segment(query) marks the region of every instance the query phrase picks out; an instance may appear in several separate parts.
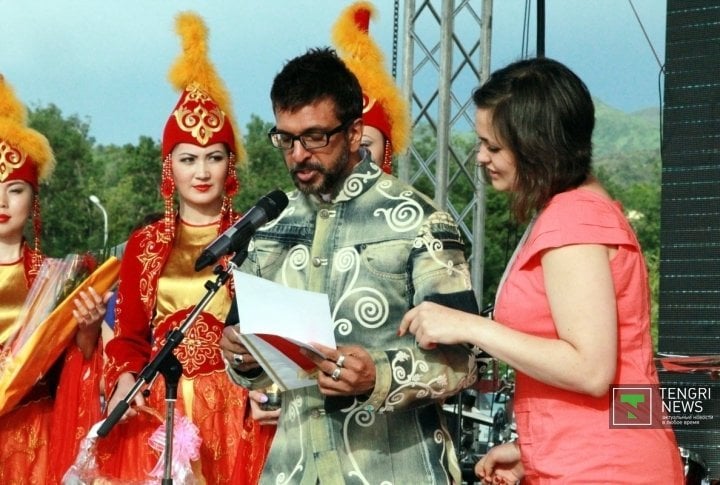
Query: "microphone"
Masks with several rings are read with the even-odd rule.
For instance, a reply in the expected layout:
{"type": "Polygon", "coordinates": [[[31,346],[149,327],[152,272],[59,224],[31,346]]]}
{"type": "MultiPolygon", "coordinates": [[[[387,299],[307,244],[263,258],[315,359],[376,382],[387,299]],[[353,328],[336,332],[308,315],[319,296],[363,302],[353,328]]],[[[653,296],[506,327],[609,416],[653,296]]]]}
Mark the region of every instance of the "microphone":
{"type": "Polygon", "coordinates": [[[250,239],[259,227],[276,218],[288,205],[287,195],[281,190],[278,189],[264,196],[236,222],[206,247],[196,261],[195,266],[196,272],[218,261],[222,256],[236,252],[248,243],[250,239]]]}

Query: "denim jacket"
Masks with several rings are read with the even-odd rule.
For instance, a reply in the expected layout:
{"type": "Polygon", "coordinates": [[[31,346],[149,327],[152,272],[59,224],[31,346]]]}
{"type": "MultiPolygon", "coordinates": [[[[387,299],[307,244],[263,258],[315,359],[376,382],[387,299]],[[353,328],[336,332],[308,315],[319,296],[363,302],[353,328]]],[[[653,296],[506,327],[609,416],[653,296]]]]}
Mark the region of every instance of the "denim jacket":
{"type": "MultiPolygon", "coordinates": [[[[437,210],[432,201],[412,187],[387,174],[365,156],[329,203],[296,191],[289,194],[290,203],[280,217],[257,232],[242,270],[295,288],[328,293],[337,344],[358,344],[370,351],[376,367],[376,382],[371,394],[351,397],[325,397],[313,386],[283,393],[281,418],[260,483],[332,484],[349,483],[394,484],[461,483],[456,454],[440,410],[443,400],[475,382],[476,366],[472,352],[464,345],[440,346],[432,351],[418,348],[412,335],[397,337],[398,324],[406,311],[429,295],[470,290],[470,278],[461,233],[449,214],[437,210]]],[[[232,379],[248,388],[261,388],[269,383],[265,374],[250,380],[229,369],[232,379]]]]}

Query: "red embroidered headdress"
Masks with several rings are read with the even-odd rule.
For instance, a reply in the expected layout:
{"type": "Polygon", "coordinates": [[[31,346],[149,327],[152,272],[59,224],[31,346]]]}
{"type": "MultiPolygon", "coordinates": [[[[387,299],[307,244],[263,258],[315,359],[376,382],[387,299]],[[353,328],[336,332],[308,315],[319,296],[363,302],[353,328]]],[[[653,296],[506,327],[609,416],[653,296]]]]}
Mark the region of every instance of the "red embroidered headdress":
{"type": "Polygon", "coordinates": [[[208,31],[202,19],[194,12],[182,12],[176,16],[176,30],[182,41],[182,52],[170,70],[168,76],[172,85],[181,92],[180,99],[169,117],[164,129],[162,144],[163,168],[161,186],[161,192],[165,202],[165,221],[167,233],[174,233],[174,214],[172,198],[175,190],[172,178],[171,159],[171,152],[178,143],[190,143],[201,146],[223,143],[227,146],[230,153],[230,161],[225,186],[222,214],[222,223],[233,220],[231,199],[237,192],[239,186],[236,171],[236,162],[245,160],[245,151],[237,130],[232,112],[229,93],[208,57],[207,37],[208,31]]]}
{"type": "Polygon", "coordinates": [[[40,239],[41,223],[40,212],[39,183],[49,177],[55,165],[55,159],[47,138],[27,125],[27,111],[23,104],[18,100],[12,88],[0,73],[0,182],[6,182],[14,180],[22,180],[31,184],[34,194],[32,219],[34,228],[34,244],[35,252],[32,264],[32,271],[37,272],[41,263],[40,250],[40,239]]]}
{"type": "Polygon", "coordinates": [[[402,153],[406,150],[409,142],[410,120],[409,110],[400,90],[384,66],[384,56],[369,34],[369,21],[376,11],[370,2],[360,1],[351,5],[341,13],[332,30],[332,38],[339,54],[348,67],[357,77],[363,90],[363,118],[364,124],[377,128],[384,136],[386,140],[383,161],[378,161],[385,172],[392,173],[392,157],[402,153]]]}

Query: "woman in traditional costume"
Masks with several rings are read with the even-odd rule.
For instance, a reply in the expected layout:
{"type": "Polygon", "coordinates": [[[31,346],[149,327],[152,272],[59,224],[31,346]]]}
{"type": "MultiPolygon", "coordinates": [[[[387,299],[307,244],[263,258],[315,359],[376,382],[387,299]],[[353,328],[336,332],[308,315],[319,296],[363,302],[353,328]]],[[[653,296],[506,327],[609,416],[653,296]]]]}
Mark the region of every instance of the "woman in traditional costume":
{"type": "MultiPolygon", "coordinates": [[[[237,193],[236,161],[245,154],[235,127],[227,91],[207,56],[207,30],[201,18],[187,11],[177,16],[176,28],[183,41],[183,52],[169,73],[170,81],[182,94],[165,127],[162,142],[163,163],[161,189],[165,204],[164,218],[135,231],[130,237],[122,260],[116,308],[115,335],[107,347],[106,381],[110,412],[132,390],[137,376],[164,345],[168,332],[181,326],[207,291],[204,283],[215,279],[212,266],[196,273],[194,264],[204,248],[236,220],[230,200],[237,193]],[[177,192],[178,208],[174,207],[173,196],[177,192]]],[[[192,472],[197,478],[213,484],[231,483],[236,460],[244,460],[245,477],[234,477],[235,483],[255,483],[262,468],[274,427],[262,427],[247,416],[249,412],[247,391],[228,380],[219,342],[233,296],[233,289],[228,284],[217,292],[190,327],[174,352],[183,367],[178,388],[176,410],[196,427],[199,435],[199,452],[190,451],[188,456],[177,456],[188,450],[173,449],[173,459],[192,461],[192,472]]],[[[148,443],[165,416],[165,379],[157,379],[146,391],[135,395],[126,414],[98,444],[97,456],[102,477],[141,480],[157,474],[163,455],[148,443]]],[[[175,444],[192,434],[191,428],[175,426],[175,444]]]]}
{"type": "Polygon", "coordinates": [[[369,33],[369,23],[377,11],[371,2],[360,1],[352,4],[342,11],[332,29],[332,39],[339,55],[351,71],[356,75],[363,91],[363,129],[362,146],[370,151],[372,160],[387,173],[392,174],[393,157],[404,153],[410,141],[410,110],[402,93],[384,64],[385,60],[382,52],[369,33]]]}
{"type": "MultiPolygon", "coordinates": [[[[7,401],[0,403],[0,484],[58,484],[63,473],[72,463],[80,439],[100,416],[99,378],[101,374],[102,356],[98,340],[104,308],[103,298],[91,289],[75,298],[73,314],[79,325],[74,340],[67,348],[50,371],[13,407],[7,401]],[[83,406],[78,406],[77,398],[82,398],[83,406]]],[[[43,135],[27,126],[27,111],[4,78],[0,74],[0,376],[4,372],[10,358],[8,340],[17,332],[16,323],[31,287],[45,258],[40,250],[40,182],[46,180],[54,168],[55,160],[49,142],[43,135]],[[33,224],[34,239],[32,247],[24,236],[24,230],[30,218],[33,224]]],[[[54,342],[42,342],[42,351],[47,352],[54,342]]]]}

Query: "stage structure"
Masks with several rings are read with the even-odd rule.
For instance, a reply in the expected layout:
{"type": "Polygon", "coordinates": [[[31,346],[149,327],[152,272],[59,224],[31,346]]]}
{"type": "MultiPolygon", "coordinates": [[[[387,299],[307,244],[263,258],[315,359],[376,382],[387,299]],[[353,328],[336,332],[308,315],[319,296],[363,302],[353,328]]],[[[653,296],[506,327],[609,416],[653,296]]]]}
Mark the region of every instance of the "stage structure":
{"type": "Polygon", "coordinates": [[[407,154],[398,163],[398,174],[400,178],[413,184],[433,196],[436,202],[455,217],[472,249],[470,256],[473,282],[480,306],[487,302],[481,302],[483,283],[485,206],[485,185],[477,182],[479,175],[475,162],[474,106],[472,102],[472,90],[489,75],[492,0],[404,0],[403,4],[402,61],[402,89],[408,94],[413,115],[414,140],[407,154]]]}
{"type": "MultiPolygon", "coordinates": [[[[663,112],[661,235],[659,310],[659,352],[691,356],[720,354],[720,0],[667,0],[665,83],[665,100],[663,112]]],[[[712,477],[720,479],[720,429],[705,427],[688,427],[679,426],[675,431],[680,445],[704,459],[712,477]]],[[[661,376],[664,385],[695,386],[710,386],[715,404],[720,400],[720,382],[711,371],[689,373],[663,372],[661,376]]]]}

